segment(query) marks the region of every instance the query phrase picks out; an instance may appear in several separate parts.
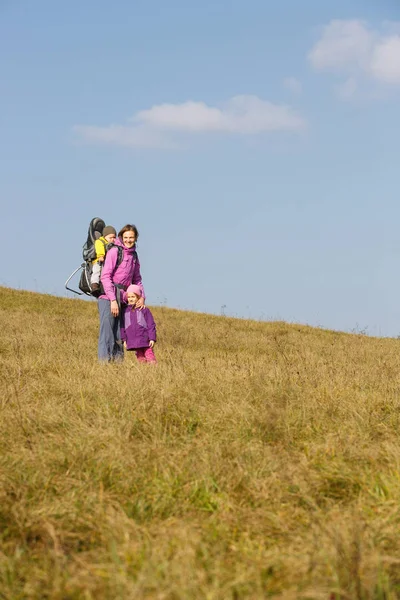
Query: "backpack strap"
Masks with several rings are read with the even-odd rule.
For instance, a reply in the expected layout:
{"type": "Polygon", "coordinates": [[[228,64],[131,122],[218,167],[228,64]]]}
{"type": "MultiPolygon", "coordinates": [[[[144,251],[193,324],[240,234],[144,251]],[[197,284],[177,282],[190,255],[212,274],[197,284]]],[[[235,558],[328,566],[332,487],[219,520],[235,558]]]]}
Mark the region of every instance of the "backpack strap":
{"type": "Polygon", "coordinates": [[[116,268],[122,263],[123,257],[123,249],[121,246],[117,246],[116,245],[118,254],[117,257],[116,268]]]}
{"type": "Polygon", "coordinates": [[[115,269],[122,263],[123,257],[123,249],[122,247],[111,242],[112,243],[105,243],[104,245],[106,253],[111,249],[113,248],[117,248],[117,259],[115,269]]]}
{"type": "MultiPolygon", "coordinates": [[[[122,293],[126,290],[126,286],[124,286],[120,284],[114,284],[116,294],[116,298],[118,305],[120,313],[120,318],[122,318],[122,293]]],[[[115,269],[115,271],[122,262],[123,258],[123,249],[121,246],[117,246],[113,244],[113,246],[117,248],[117,259],[115,269]]]]}
{"type": "Polygon", "coordinates": [[[136,264],[137,259],[138,261],[138,256],[136,250],[135,250],[133,254],[133,258],[136,264]]]}

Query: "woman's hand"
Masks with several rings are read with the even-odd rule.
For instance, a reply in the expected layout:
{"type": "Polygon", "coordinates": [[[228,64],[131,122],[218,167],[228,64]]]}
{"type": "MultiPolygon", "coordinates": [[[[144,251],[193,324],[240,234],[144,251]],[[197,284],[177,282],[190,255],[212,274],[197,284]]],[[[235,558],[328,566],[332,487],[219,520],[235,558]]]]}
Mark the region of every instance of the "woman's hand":
{"type": "Polygon", "coordinates": [[[115,317],[117,317],[119,314],[119,309],[118,304],[116,300],[112,300],[114,301],[111,301],[111,307],[110,305],[112,315],[115,317]]]}
{"type": "Polygon", "coordinates": [[[149,342],[149,347],[152,348],[154,347],[155,343],[155,341],[151,340],[149,342]]]}
{"type": "Polygon", "coordinates": [[[140,297],[137,301],[135,307],[141,310],[141,309],[145,308],[145,302],[143,298],[144,297],[140,297]]]}

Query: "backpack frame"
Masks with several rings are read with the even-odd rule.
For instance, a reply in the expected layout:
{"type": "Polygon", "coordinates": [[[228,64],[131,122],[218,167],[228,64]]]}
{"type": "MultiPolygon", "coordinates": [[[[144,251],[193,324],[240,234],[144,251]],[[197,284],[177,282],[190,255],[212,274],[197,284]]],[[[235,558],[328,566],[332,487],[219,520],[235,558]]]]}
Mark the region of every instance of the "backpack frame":
{"type": "MultiPolygon", "coordinates": [[[[95,246],[94,248],[95,241],[102,237],[102,232],[105,226],[105,222],[101,219],[95,216],[89,224],[87,240],[83,246],[82,253],[83,261],[81,265],[74,270],[65,283],[65,288],[70,291],[78,295],[85,295],[96,298],[104,294],[104,287],[100,281],[100,289],[96,292],[93,291],[91,285],[91,278],[93,265],[93,261],[96,257],[95,246]],[[82,271],[80,276],[78,288],[82,291],[78,291],[68,286],[70,281],[78,271],[82,271]]],[[[111,248],[116,247],[118,252],[116,268],[120,265],[123,259],[123,248],[112,243],[105,245],[106,254],[111,248]]]]}
{"type": "MultiPolygon", "coordinates": [[[[91,278],[93,267],[92,260],[95,259],[91,259],[81,264],[82,270],[79,282],[79,288],[82,293],[96,298],[104,294],[104,288],[101,279],[99,285],[99,290],[95,291],[92,290],[91,278]]],[[[117,248],[118,255],[115,269],[120,265],[123,259],[123,248],[112,243],[108,243],[110,244],[105,244],[105,249],[106,253],[113,247],[117,248]]]]}

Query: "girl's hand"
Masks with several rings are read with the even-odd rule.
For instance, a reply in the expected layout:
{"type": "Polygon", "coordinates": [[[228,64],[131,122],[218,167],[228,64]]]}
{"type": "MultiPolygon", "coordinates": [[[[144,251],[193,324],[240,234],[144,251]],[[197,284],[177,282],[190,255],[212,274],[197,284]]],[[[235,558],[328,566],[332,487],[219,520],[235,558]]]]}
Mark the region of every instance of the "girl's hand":
{"type": "Polygon", "coordinates": [[[151,340],[149,342],[149,347],[152,348],[154,347],[155,341],[151,340]]]}
{"type": "Polygon", "coordinates": [[[135,308],[139,308],[140,310],[144,308],[145,308],[145,302],[142,296],[137,300],[135,308]]]}
{"type": "Polygon", "coordinates": [[[110,305],[112,315],[115,317],[117,317],[119,314],[119,309],[118,304],[116,300],[112,300],[114,301],[111,301],[111,307],[110,305]]]}

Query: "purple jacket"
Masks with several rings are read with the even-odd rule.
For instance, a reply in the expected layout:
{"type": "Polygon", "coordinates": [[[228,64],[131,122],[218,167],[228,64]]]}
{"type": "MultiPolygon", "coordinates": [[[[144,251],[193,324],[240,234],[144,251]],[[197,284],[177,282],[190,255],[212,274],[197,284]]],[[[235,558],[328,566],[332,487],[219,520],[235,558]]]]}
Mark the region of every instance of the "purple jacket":
{"type": "Polygon", "coordinates": [[[123,308],[123,311],[121,323],[121,340],[126,342],[128,351],[136,349],[149,347],[149,343],[151,340],[156,341],[156,326],[151,312],[147,307],[141,310],[128,305],[123,308]]]}
{"type": "Polygon", "coordinates": [[[116,300],[116,296],[114,284],[119,284],[127,287],[132,283],[141,286],[143,298],[145,297],[140,270],[140,263],[135,252],[135,247],[127,249],[122,243],[118,237],[114,244],[123,248],[123,257],[122,261],[118,267],[116,267],[118,255],[118,248],[111,248],[107,253],[101,275],[101,281],[104,288],[105,294],[100,296],[101,299],[116,300]]]}

